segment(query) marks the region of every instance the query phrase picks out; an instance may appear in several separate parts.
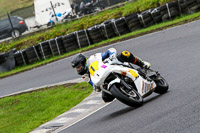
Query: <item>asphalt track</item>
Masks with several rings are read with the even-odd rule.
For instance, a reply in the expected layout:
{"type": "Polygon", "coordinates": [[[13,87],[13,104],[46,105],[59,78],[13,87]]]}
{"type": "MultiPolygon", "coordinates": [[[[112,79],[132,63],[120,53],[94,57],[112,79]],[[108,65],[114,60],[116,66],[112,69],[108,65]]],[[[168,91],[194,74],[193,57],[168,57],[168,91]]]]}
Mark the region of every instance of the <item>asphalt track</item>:
{"type": "Polygon", "coordinates": [[[148,35],[124,42],[123,44],[113,45],[119,50],[128,49],[126,50],[135,51],[135,54],[144,59],[151,61],[152,68],[159,70],[169,83],[170,87],[169,92],[161,96],[156,94],[145,100],[144,106],[137,108],[131,108],[117,101],[115,101],[109,105],[95,113],[89,117],[64,130],[60,133],[133,133],[199,133],[200,131],[200,66],[199,58],[200,60],[200,20],[189,24],[148,35]]]}
{"type": "MultiPolygon", "coordinates": [[[[200,21],[194,22],[166,30],[150,34],[106,47],[95,50],[85,53],[86,56],[98,52],[102,52],[110,47],[114,47],[119,51],[128,50],[145,60],[150,61],[152,65],[152,69],[158,70],[168,82],[170,86],[169,92],[161,96],[155,94],[145,100],[144,106],[135,109],[127,106],[117,101],[114,102],[85,119],[70,127],[62,131],[64,133],[86,133],[90,132],[95,133],[158,133],[199,133],[200,123],[200,76],[199,62],[200,56],[200,21]]],[[[68,80],[80,77],[75,74],[71,68],[70,63],[71,58],[67,58],[60,61],[26,72],[0,80],[0,96],[34,87],[45,85],[68,80]]]]}

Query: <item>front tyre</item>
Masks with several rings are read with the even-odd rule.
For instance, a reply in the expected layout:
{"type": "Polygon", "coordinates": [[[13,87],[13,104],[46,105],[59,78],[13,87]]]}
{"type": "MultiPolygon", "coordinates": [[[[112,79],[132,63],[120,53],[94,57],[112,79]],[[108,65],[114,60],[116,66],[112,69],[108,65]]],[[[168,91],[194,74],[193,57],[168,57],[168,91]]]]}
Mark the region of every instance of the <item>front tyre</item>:
{"type": "Polygon", "coordinates": [[[143,103],[143,99],[139,93],[134,89],[131,90],[131,91],[124,86],[120,84],[114,84],[110,89],[110,91],[114,97],[115,97],[120,101],[123,103],[133,107],[137,107],[142,105],[143,103]]]}
{"type": "Polygon", "coordinates": [[[154,80],[157,86],[158,87],[156,87],[154,92],[159,94],[163,94],[167,92],[169,87],[169,86],[166,80],[161,76],[160,76],[155,80],[154,80]]]}

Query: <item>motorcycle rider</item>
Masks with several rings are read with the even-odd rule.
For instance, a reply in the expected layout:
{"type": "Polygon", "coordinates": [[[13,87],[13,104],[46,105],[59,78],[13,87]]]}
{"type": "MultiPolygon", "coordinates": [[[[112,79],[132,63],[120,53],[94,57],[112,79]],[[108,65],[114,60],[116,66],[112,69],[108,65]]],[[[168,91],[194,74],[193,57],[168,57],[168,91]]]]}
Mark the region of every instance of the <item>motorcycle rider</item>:
{"type": "MultiPolygon", "coordinates": [[[[90,70],[88,69],[91,63],[98,60],[99,58],[100,57],[102,58],[100,59],[104,60],[112,56],[113,59],[113,57],[115,58],[119,61],[123,63],[126,62],[132,63],[141,67],[149,69],[151,65],[149,62],[143,61],[139,58],[135,56],[131,53],[128,51],[124,51],[119,54],[117,54],[117,52],[115,48],[109,48],[106,52],[102,53],[97,53],[93,55],[92,55],[87,59],[84,55],[80,53],[74,56],[71,62],[72,66],[79,75],[82,75],[83,80],[87,82],[91,85],[92,85],[93,89],[98,92],[100,91],[99,87],[94,85],[91,80],[90,77],[90,70]],[[99,56],[97,55],[101,55],[99,56]]],[[[102,99],[106,102],[110,102],[114,100],[114,97],[111,95],[103,91],[102,92],[102,99]]]]}

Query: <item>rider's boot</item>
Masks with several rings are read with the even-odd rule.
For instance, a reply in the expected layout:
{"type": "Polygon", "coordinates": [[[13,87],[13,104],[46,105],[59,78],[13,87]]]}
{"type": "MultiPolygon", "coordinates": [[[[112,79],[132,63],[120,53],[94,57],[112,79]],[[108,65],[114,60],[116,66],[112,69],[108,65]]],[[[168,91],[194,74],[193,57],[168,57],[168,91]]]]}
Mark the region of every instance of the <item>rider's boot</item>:
{"type": "Polygon", "coordinates": [[[139,58],[135,56],[133,56],[133,54],[128,51],[123,51],[122,53],[117,56],[117,59],[122,62],[127,62],[135,64],[143,68],[148,68],[146,69],[150,68],[151,64],[149,62],[143,61],[139,58]]]}

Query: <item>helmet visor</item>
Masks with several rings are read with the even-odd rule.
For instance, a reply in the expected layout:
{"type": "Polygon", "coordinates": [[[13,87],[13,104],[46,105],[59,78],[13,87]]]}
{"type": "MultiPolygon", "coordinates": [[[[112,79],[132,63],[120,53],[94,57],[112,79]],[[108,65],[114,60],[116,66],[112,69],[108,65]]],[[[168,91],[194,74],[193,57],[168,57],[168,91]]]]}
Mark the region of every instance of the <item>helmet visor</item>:
{"type": "Polygon", "coordinates": [[[84,66],[81,64],[80,64],[74,68],[77,73],[82,73],[80,72],[84,71],[84,66]]]}

